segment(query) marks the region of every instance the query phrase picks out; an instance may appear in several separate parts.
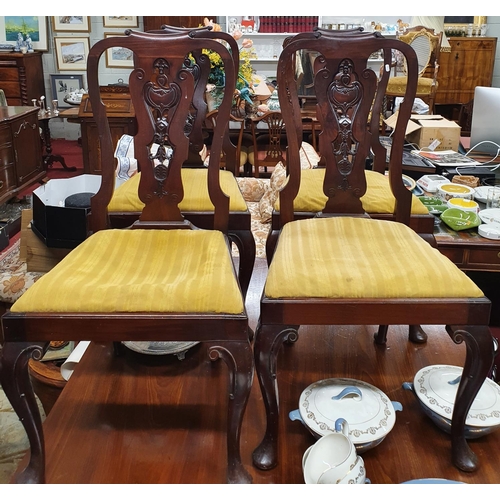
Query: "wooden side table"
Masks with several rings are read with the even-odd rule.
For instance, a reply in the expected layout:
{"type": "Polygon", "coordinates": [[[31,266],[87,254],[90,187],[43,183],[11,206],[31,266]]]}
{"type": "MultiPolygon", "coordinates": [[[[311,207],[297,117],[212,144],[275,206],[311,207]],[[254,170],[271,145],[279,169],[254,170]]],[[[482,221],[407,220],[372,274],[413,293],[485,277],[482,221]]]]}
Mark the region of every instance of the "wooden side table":
{"type": "Polygon", "coordinates": [[[48,113],[39,112],[38,117],[39,123],[42,129],[44,148],[45,149],[43,157],[44,164],[46,169],[53,167],[53,163],[56,162],[60,163],[65,170],[70,171],[76,171],[77,167],[68,167],[62,155],[52,154],[51,136],[50,132],[49,121],[54,118],[60,118],[62,113],[55,113],[51,111],[48,113]]]}

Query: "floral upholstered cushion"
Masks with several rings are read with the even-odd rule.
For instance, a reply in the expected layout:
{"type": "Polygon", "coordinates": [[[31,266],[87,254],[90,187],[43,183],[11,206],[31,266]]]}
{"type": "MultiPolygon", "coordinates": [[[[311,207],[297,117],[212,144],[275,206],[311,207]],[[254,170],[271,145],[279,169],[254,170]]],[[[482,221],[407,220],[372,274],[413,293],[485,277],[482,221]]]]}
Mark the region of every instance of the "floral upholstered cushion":
{"type": "Polygon", "coordinates": [[[276,166],[271,176],[270,182],[266,190],[259,203],[259,209],[262,223],[270,222],[274,205],[278,197],[280,191],[284,186],[287,180],[286,169],[281,161],[276,166]]]}
{"type": "Polygon", "coordinates": [[[237,177],[237,181],[241,192],[245,201],[250,202],[259,202],[266,191],[270,181],[271,180],[263,178],[247,177],[237,177]]]}

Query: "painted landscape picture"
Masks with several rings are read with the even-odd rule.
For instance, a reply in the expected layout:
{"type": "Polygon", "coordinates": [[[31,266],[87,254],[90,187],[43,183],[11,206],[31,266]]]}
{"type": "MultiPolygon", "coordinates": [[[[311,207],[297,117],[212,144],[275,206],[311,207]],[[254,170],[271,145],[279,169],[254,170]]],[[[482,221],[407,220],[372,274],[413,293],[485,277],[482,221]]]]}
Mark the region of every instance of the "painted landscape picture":
{"type": "Polygon", "coordinates": [[[5,16],[5,21],[6,41],[16,41],[18,37],[18,33],[22,33],[24,35],[30,36],[33,42],[40,42],[40,37],[39,16],[5,16]]]}

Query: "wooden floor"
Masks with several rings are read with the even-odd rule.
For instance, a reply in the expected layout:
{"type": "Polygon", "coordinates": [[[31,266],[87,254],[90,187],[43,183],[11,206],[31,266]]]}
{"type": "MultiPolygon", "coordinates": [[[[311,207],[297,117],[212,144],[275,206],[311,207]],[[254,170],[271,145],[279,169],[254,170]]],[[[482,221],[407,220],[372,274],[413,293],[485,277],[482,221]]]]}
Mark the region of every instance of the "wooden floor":
{"type": "MultiPolygon", "coordinates": [[[[45,421],[44,427],[47,450],[47,483],[173,483],[224,483],[226,460],[225,443],[227,372],[224,362],[210,362],[202,345],[192,348],[183,361],[170,357],[141,356],[131,352],[122,358],[115,358],[110,345],[92,344],[45,421]]],[[[252,467],[251,456],[264,431],[264,410],[256,377],[245,417],[241,440],[243,459],[255,483],[293,484],[303,482],[301,467],[302,453],[315,441],[301,423],[289,421],[288,412],[297,408],[300,394],[312,382],[331,377],[348,377],[362,380],[372,384],[403,405],[403,412],[398,412],[394,428],[381,444],[363,454],[368,476],[372,484],[393,484],[419,478],[442,478],[469,483],[500,483],[498,452],[500,448],[500,431],[470,442],[481,463],[478,472],[464,474],[451,465],[449,436],[438,429],[422,412],[412,394],[402,389],[402,382],[411,381],[420,368],[433,364],[462,365],[465,354],[464,345],[455,345],[441,326],[426,327],[430,337],[427,345],[414,345],[407,341],[405,327],[390,327],[387,347],[376,346],[373,342],[374,327],[302,327],[298,343],[284,347],[279,358],[279,381],[281,408],[280,463],[273,471],[262,472],[252,467]]],[[[252,325],[256,324],[259,300],[266,270],[265,261],[258,260],[247,302],[252,325]]]]}

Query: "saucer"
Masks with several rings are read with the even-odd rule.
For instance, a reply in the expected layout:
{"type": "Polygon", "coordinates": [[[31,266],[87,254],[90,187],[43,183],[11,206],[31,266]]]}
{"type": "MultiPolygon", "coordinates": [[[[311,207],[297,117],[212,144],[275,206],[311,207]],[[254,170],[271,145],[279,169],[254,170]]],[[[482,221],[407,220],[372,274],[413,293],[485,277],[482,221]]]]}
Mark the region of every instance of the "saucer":
{"type": "Polygon", "coordinates": [[[498,224],[500,224],[500,208],[493,208],[491,209],[486,209],[482,210],[479,212],[479,216],[482,221],[487,224],[493,223],[498,224]]]}
{"type": "Polygon", "coordinates": [[[179,358],[180,354],[184,353],[199,342],[164,341],[122,341],[123,345],[132,350],[141,354],[158,355],[176,354],[179,358]]]}

